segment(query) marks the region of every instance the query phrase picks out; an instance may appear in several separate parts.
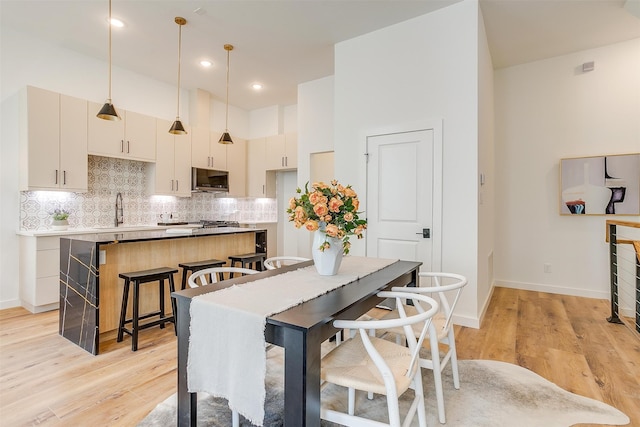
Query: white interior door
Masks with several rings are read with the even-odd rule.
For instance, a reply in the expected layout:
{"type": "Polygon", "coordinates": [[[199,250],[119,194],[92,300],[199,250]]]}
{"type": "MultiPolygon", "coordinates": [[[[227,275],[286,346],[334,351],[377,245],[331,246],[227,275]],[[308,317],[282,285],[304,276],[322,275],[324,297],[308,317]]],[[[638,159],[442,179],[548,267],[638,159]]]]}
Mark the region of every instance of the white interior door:
{"type": "MultiPolygon", "coordinates": [[[[393,258],[423,262],[422,271],[428,271],[440,265],[433,266],[434,254],[433,236],[434,228],[434,169],[434,129],[414,131],[372,136],[367,137],[367,210],[368,227],[366,237],[367,256],[385,258],[393,258]]],[[[436,178],[437,183],[442,182],[436,178]]]]}

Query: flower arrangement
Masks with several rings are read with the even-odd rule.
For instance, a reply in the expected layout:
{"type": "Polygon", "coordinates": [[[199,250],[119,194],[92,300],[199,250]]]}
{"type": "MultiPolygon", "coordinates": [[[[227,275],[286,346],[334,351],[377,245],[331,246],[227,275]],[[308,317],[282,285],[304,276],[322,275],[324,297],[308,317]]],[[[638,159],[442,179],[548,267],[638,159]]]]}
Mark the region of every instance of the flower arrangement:
{"type": "MultiPolygon", "coordinates": [[[[358,239],[362,238],[367,223],[366,219],[360,219],[358,210],[359,206],[359,200],[357,195],[350,185],[346,186],[339,184],[337,180],[332,180],[330,186],[322,182],[313,183],[309,190],[309,182],[305,184],[304,194],[300,188],[295,191],[301,196],[290,198],[288,212],[290,221],[294,222],[296,228],[304,227],[310,231],[322,230],[327,237],[341,238],[343,245],[343,253],[348,255],[350,247],[349,236],[356,235],[358,239]]],[[[318,249],[323,251],[331,246],[326,237],[325,240],[318,249]]]]}
{"type": "Polygon", "coordinates": [[[53,220],[59,221],[57,220],[67,220],[70,214],[69,212],[63,209],[56,209],[51,213],[53,220]]]}

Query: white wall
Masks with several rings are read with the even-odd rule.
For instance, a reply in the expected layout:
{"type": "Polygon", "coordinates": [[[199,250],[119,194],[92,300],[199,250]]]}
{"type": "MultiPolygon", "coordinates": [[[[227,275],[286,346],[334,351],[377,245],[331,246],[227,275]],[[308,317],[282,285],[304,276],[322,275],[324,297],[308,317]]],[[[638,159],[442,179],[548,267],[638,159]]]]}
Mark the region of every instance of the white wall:
{"type": "MultiPolygon", "coordinates": [[[[476,325],[478,320],[477,294],[478,226],[477,150],[478,140],[478,5],[476,1],[465,1],[419,17],[335,45],[335,142],[336,176],[343,184],[351,184],[364,198],[366,186],[365,137],[372,129],[402,125],[409,127],[428,119],[443,119],[443,180],[442,269],[467,275],[470,282],[461,300],[459,314],[466,324],[476,325]]],[[[356,255],[364,254],[364,241],[355,241],[351,252],[356,255]]]]}
{"type": "Polygon", "coordinates": [[[626,42],[498,70],[495,75],[496,153],[496,191],[497,195],[495,273],[497,283],[506,286],[547,292],[608,298],[609,277],[608,250],[605,240],[605,221],[610,218],[640,221],[640,216],[613,217],[609,216],[559,216],[559,158],[640,152],[640,38],[626,42]],[[595,71],[581,73],[581,63],[595,60],[595,71]],[[551,273],[544,273],[544,263],[551,263],[551,273]]]}
{"type": "MultiPolygon", "coordinates": [[[[298,187],[303,188],[306,182],[310,180],[310,157],[312,153],[332,151],[334,147],[334,77],[330,76],[298,85],[298,170],[298,187]]],[[[298,255],[311,258],[311,233],[302,229],[296,229],[298,241],[298,255]]]]}
{"type": "Polygon", "coordinates": [[[250,111],[248,116],[250,124],[249,134],[250,133],[249,139],[264,137],[297,131],[297,105],[285,106],[276,105],[250,111]]]}

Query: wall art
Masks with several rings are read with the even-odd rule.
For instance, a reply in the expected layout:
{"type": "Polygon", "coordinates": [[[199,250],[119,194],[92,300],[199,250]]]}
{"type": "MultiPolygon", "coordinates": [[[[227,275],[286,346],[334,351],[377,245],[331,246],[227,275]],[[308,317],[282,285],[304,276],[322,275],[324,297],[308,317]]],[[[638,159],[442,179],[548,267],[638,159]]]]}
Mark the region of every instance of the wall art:
{"type": "Polygon", "coordinates": [[[640,153],[613,155],[561,159],[560,166],[561,193],[560,198],[560,214],[565,215],[640,215],[640,153]]]}

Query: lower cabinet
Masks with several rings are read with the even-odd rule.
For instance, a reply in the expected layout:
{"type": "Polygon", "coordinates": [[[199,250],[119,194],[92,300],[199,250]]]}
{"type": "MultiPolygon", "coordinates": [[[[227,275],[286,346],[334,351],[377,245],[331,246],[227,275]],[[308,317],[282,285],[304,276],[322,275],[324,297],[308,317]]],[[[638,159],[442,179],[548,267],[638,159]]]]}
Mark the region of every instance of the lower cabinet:
{"type": "Polygon", "coordinates": [[[20,260],[19,264],[20,276],[19,288],[22,305],[33,313],[37,313],[52,310],[59,308],[60,282],[60,249],[59,236],[34,237],[30,236],[20,236],[20,260]]]}

